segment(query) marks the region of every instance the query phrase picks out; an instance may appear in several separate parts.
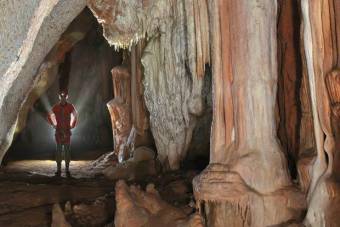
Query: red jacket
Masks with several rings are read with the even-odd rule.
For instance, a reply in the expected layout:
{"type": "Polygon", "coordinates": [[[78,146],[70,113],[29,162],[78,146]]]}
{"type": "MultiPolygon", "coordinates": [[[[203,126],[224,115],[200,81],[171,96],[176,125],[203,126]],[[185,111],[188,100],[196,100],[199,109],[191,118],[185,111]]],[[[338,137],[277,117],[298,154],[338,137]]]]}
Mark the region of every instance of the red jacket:
{"type": "Polygon", "coordinates": [[[48,115],[48,122],[56,128],[55,138],[57,143],[60,144],[70,144],[71,129],[75,127],[77,120],[77,114],[75,109],[73,105],[69,103],[67,103],[63,105],[59,103],[55,105],[54,105],[51,111],[48,115]],[[71,120],[71,116],[73,116],[72,123],[71,120]]]}

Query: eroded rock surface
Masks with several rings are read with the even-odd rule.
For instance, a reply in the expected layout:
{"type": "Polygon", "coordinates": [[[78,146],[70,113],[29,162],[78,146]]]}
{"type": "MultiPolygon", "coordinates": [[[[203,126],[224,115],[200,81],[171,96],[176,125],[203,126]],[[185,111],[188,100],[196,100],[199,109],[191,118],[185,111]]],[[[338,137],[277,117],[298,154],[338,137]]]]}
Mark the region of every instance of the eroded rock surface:
{"type": "Polygon", "coordinates": [[[147,185],[145,192],[136,186],[127,186],[124,181],[118,181],[115,188],[117,209],[115,215],[115,226],[117,227],[132,226],[130,227],[155,226],[192,227],[203,227],[202,219],[197,213],[189,217],[184,211],[179,208],[174,207],[162,200],[158,192],[152,184],[147,185]]]}

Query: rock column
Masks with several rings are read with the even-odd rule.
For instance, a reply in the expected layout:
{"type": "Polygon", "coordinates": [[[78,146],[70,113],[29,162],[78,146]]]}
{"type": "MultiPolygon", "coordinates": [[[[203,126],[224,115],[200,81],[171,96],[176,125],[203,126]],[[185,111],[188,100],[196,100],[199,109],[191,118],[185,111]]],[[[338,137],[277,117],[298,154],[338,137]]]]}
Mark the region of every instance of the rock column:
{"type": "Polygon", "coordinates": [[[124,153],[125,145],[127,141],[132,126],[131,113],[131,82],[130,74],[127,68],[121,67],[116,67],[111,70],[113,81],[114,99],[107,103],[107,106],[110,113],[112,123],[114,146],[114,151],[116,155],[120,154],[125,155],[124,153]]]}
{"type": "Polygon", "coordinates": [[[277,34],[276,30],[277,2],[272,0],[249,1],[245,0],[233,1],[215,0],[210,2],[210,11],[213,40],[212,56],[214,87],[214,114],[212,146],[210,164],[199,176],[194,179],[194,193],[208,226],[261,226],[278,225],[288,221],[293,222],[299,220],[304,204],[304,197],[291,183],[284,155],[277,138],[274,110],[276,101],[277,81],[277,34]],[[231,106],[234,114],[227,114],[231,106]],[[232,127],[229,121],[234,119],[232,127]],[[217,131],[223,131],[222,137],[217,131]],[[232,96],[232,103],[227,99],[232,96]],[[217,51],[223,48],[223,52],[217,51]]]}

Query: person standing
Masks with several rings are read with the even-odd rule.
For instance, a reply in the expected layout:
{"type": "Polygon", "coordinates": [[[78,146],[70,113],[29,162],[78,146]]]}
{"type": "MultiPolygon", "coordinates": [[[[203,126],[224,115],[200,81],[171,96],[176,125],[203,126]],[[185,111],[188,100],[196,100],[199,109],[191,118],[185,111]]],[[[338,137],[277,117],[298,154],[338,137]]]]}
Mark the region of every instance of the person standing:
{"type": "Polygon", "coordinates": [[[76,126],[78,116],[75,108],[72,104],[67,102],[68,95],[65,91],[59,92],[59,98],[60,102],[54,105],[50,112],[48,114],[48,122],[53,126],[55,130],[56,150],[56,155],[57,169],[56,176],[61,176],[61,165],[63,158],[65,161],[65,166],[67,178],[71,176],[69,169],[71,158],[70,150],[71,130],[73,128],[76,126]]]}

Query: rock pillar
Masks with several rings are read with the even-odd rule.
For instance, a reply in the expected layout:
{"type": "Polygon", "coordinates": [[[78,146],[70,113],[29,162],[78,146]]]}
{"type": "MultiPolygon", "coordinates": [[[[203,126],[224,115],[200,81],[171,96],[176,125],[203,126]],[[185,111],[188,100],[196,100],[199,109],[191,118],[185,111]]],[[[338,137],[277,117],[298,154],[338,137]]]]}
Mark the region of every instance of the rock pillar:
{"type": "Polygon", "coordinates": [[[304,204],[304,199],[302,194],[292,186],[283,152],[278,142],[274,112],[276,100],[277,82],[277,35],[276,31],[277,21],[277,2],[272,0],[264,0],[254,1],[242,0],[236,1],[212,0],[210,4],[211,27],[213,36],[212,51],[214,102],[214,117],[212,131],[212,137],[211,158],[209,166],[194,180],[194,193],[208,226],[265,226],[276,225],[299,220],[304,204]],[[234,112],[228,115],[231,107],[234,112]],[[229,121],[234,119],[233,124],[229,121]]]}
{"type": "Polygon", "coordinates": [[[131,115],[131,82],[130,74],[127,68],[121,67],[116,67],[111,70],[113,81],[114,99],[107,103],[108,108],[110,113],[112,123],[114,146],[114,151],[117,156],[120,153],[124,153],[125,145],[127,141],[132,126],[131,115]]]}

